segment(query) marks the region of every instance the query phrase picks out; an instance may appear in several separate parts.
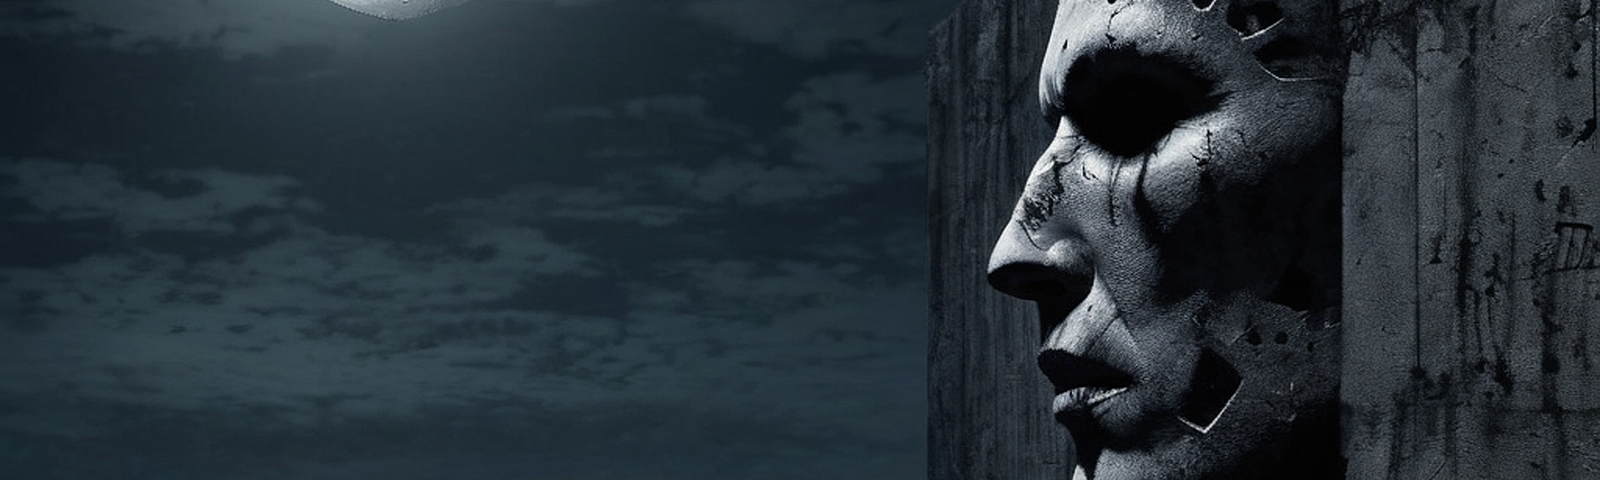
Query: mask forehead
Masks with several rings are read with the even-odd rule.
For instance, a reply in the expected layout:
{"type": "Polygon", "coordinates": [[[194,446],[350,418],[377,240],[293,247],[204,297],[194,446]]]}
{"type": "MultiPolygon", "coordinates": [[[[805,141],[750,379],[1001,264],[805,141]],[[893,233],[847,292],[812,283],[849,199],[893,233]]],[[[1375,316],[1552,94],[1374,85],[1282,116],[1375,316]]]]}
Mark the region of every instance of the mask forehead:
{"type": "MultiPolygon", "coordinates": [[[[1041,71],[1039,95],[1041,106],[1047,107],[1062,96],[1061,85],[1071,60],[1095,49],[1130,48],[1148,54],[1188,57],[1199,67],[1223,65],[1226,70],[1252,64],[1279,80],[1341,80],[1344,69],[1336,1],[1311,0],[1214,0],[1210,1],[1142,0],[1103,1],[1099,0],[1063,0],[1058,4],[1041,71]],[[1242,42],[1248,58],[1233,58],[1239,51],[1234,42],[1242,42]]],[[[1209,71],[1203,73],[1218,77],[1225,72],[1209,71]]]]}

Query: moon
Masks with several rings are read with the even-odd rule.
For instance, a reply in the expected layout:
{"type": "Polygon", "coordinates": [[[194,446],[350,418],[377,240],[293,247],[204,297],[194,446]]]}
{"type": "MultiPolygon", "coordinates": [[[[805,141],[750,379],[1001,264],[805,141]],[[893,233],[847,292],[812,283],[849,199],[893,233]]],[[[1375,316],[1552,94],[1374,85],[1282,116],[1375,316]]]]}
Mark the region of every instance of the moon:
{"type": "Polygon", "coordinates": [[[358,12],[387,20],[396,21],[412,19],[430,14],[443,9],[460,5],[471,0],[329,0],[335,3],[358,12]]]}

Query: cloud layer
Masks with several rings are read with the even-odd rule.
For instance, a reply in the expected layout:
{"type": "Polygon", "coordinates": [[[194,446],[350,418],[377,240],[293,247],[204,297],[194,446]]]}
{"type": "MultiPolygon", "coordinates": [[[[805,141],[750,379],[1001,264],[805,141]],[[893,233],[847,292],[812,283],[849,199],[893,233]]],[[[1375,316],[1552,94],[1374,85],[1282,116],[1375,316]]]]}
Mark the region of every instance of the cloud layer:
{"type": "Polygon", "coordinates": [[[802,58],[817,58],[842,54],[866,54],[918,58],[922,55],[927,31],[936,19],[948,14],[948,8],[940,2],[903,0],[692,0],[687,8],[692,15],[728,29],[748,40],[778,46],[802,58]]]}
{"type": "MultiPolygon", "coordinates": [[[[328,421],[415,417],[442,408],[548,415],[551,409],[586,409],[602,404],[621,409],[712,408],[756,422],[776,422],[795,435],[897,445],[916,444],[922,410],[895,399],[920,398],[922,336],[917,319],[925,295],[917,279],[885,277],[851,261],[719,258],[707,250],[660,258],[646,264],[620,266],[602,253],[554,241],[531,220],[657,226],[667,215],[578,187],[529,186],[486,197],[433,206],[418,215],[445,214],[460,219],[451,230],[428,240],[389,239],[334,233],[319,224],[321,202],[300,194],[294,178],[210,169],[133,174],[108,165],[32,159],[0,163],[4,198],[27,205],[5,219],[11,223],[98,219],[117,224],[125,237],[122,248],[92,253],[51,268],[0,268],[7,335],[0,337],[0,398],[24,404],[41,395],[65,395],[82,402],[132,405],[181,413],[272,411],[269,428],[310,428],[328,421]],[[198,257],[162,251],[171,236],[236,234],[240,211],[275,217],[268,241],[223,255],[198,257]],[[616,306],[605,315],[569,308],[574,294],[616,306]],[[541,214],[519,217],[515,204],[541,214]]],[[[118,434],[41,404],[0,413],[0,432],[78,439],[118,434]]]]}
{"type": "Polygon", "coordinates": [[[0,462],[53,478],[708,478],[918,478],[923,477],[925,264],[921,39],[941,1],[481,0],[402,24],[363,17],[322,0],[177,0],[153,2],[39,0],[0,3],[0,37],[28,56],[34,76],[0,77],[0,89],[40,93],[3,117],[15,127],[0,149],[0,378],[0,462]]]}
{"type": "MultiPolygon", "coordinates": [[[[0,7],[0,32],[16,37],[65,39],[84,46],[97,46],[126,51],[151,51],[166,47],[214,49],[228,59],[270,55],[288,47],[328,47],[338,50],[357,50],[369,45],[368,39],[373,33],[411,27],[358,14],[327,0],[164,0],[157,2],[136,2],[89,0],[50,0],[46,2],[8,2],[0,7]]],[[[477,5],[462,8],[493,8],[494,4],[522,3],[574,6],[598,3],[606,0],[476,0],[477,5]]],[[[461,5],[469,0],[418,0],[417,4],[461,5]]],[[[358,11],[382,9],[365,5],[375,3],[362,0],[351,6],[358,11]]],[[[396,17],[413,17],[415,13],[409,4],[396,17]]]]}

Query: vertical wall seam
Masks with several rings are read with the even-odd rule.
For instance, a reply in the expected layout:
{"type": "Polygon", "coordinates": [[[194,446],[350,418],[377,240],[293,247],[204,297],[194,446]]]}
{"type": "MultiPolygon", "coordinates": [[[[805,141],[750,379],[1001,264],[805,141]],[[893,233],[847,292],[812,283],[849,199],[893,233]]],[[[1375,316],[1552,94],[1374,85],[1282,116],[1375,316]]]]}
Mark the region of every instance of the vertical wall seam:
{"type": "MultiPolygon", "coordinates": [[[[1420,16],[1417,12],[1417,6],[1413,4],[1411,13],[1408,17],[1411,23],[1409,32],[1412,79],[1411,111],[1413,145],[1411,151],[1413,175],[1411,208],[1412,208],[1413,225],[1418,227],[1413,230],[1411,267],[1413,271],[1411,300],[1413,304],[1413,362],[1411,370],[1413,374],[1423,367],[1421,334],[1423,327],[1421,279],[1422,275],[1421,259],[1425,257],[1422,247],[1422,209],[1420,204],[1422,193],[1422,163],[1421,153],[1422,123],[1419,99],[1422,87],[1422,72],[1419,63],[1420,54],[1419,33],[1422,29],[1420,16]]],[[[1413,397],[1419,394],[1413,390],[1413,397]]],[[[1409,400],[1416,402],[1416,398],[1409,400]]]]}

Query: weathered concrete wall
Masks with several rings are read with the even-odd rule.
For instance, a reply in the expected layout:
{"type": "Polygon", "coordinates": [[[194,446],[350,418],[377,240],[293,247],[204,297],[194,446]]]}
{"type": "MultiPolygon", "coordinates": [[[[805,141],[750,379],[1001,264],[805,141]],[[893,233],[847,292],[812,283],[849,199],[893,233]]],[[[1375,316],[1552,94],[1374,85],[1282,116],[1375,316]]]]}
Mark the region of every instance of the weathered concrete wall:
{"type": "Polygon", "coordinates": [[[1345,105],[1345,363],[1341,393],[1347,405],[1344,432],[1351,479],[1423,479],[1600,478],[1600,384],[1595,362],[1600,359],[1600,276],[1593,225],[1600,221],[1600,157],[1596,151],[1596,27],[1593,1],[1562,0],[1381,2],[1370,0],[1345,0],[1347,38],[1354,48],[1345,105]]]}
{"type": "MultiPolygon", "coordinates": [[[[1600,478],[1600,235],[1600,158],[1595,139],[1600,112],[1596,13],[1594,0],[1342,0],[1351,53],[1345,117],[1344,432],[1350,479],[1445,479],[1600,478]]],[[[1034,365],[1039,325],[1027,303],[1001,296],[983,281],[986,256],[1048,134],[1035,106],[1036,80],[1055,0],[971,0],[933,34],[930,53],[930,224],[933,270],[930,358],[930,480],[1069,478],[1071,445],[1047,415],[1049,389],[1034,365]]]]}
{"type": "Polygon", "coordinates": [[[1056,5],[1055,0],[970,0],[932,34],[927,72],[930,97],[929,156],[932,268],[929,376],[930,392],[930,479],[1070,479],[1072,451],[1065,430],[1054,423],[1048,410],[1052,392],[1036,365],[1040,325],[1031,303],[1000,295],[984,281],[988,254],[1010,215],[1027,173],[1048,142],[1051,130],[1037,110],[1038,71],[1056,5]]]}

